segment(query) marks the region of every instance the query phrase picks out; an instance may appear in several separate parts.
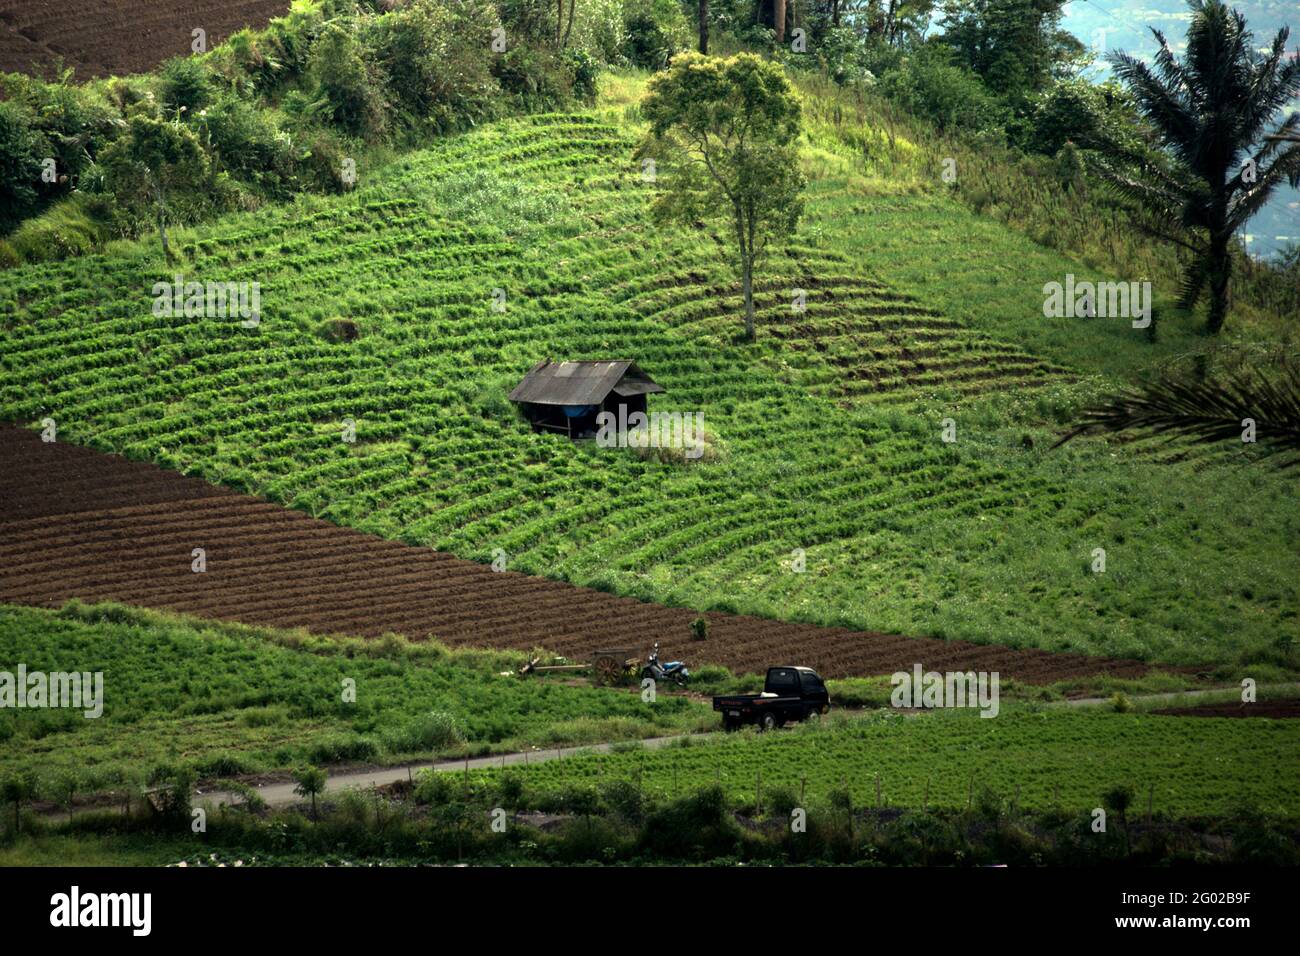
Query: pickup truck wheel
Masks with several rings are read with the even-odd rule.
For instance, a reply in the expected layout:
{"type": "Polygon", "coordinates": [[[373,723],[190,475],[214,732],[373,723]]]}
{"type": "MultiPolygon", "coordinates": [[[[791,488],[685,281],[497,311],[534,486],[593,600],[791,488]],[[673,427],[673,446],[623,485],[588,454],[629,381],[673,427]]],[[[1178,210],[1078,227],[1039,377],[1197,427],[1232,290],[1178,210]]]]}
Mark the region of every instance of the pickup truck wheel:
{"type": "Polygon", "coordinates": [[[769,731],[777,727],[778,723],[775,715],[769,712],[762,715],[759,722],[759,729],[762,731],[769,731]]]}

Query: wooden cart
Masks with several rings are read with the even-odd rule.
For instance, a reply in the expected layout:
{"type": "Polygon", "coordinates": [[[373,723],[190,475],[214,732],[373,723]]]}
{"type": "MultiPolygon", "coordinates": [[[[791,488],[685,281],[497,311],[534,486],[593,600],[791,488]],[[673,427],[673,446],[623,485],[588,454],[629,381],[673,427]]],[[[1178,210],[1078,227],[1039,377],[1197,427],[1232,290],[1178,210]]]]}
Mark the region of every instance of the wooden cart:
{"type": "Polygon", "coordinates": [[[575,672],[590,671],[592,681],[598,685],[613,686],[637,675],[641,663],[639,658],[634,655],[634,648],[606,648],[593,651],[588,663],[569,663],[544,665],[540,663],[540,658],[534,658],[521,667],[519,672],[521,676],[533,673],[559,672],[568,671],[575,672]]]}

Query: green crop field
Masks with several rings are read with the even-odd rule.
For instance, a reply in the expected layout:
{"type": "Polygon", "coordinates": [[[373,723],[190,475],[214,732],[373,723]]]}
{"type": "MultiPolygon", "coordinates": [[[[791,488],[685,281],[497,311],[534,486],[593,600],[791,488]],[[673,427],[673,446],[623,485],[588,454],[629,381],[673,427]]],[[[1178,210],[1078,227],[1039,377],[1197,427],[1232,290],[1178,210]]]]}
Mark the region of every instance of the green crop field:
{"type": "MultiPolygon", "coordinates": [[[[756,787],[798,793],[802,788],[808,801],[822,799],[832,790],[847,785],[857,806],[875,806],[878,775],[882,806],[960,808],[985,791],[1028,810],[1068,809],[1081,811],[1099,806],[1106,790],[1126,786],[1158,812],[1174,815],[1221,814],[1247,804],[1274,815],[1300,811],[1300,772],[1293,757],[1300,745],[1300,722],[1287,719],[1191,718],[1078,709],[1013,710],[987,720],[973,713],[949,712],[909,716],[888,712],[803,726],[787,734],[738,734],[688,739],[689,746],[584,756],[512,770],[535,793],[560,792],[613,780],[630,780],[667,798],[720,782],[732,800],[753,805],[756,787]]],[[[502,771],[481,772],[490,783],[502,771]]]]}
{"type": "Polygon", "coordinates": [[[814,125],[805,142],[809,208],[796,236],[776,249],[760,274],[758,343],[740,343],[737,284],[717,240],[652,225],[646,213],[651,191],[631,153],[640,135],[636,79],[618,79],[596,111],[502,121],[362,173],[359,189],[342,198],[308,197],[174,236],[184,261],[167,269],[150,243],[117,244],[106,254],[0,272],[0,418],[57,421],[60,438],[176,467],[363,530],[485,561],[502,548],[511,568],[668,603],[888,631],[1123,656],[1264,677],[1297,671],[1278,635],[1295,628],[1300,596],[1300,517],[1291,483],[1233,451],[1167,452],[1094,440],[1046,451],[1070,413],[1101,387],[1201,346],[1194,318],[1171,309],[1174,279],[1156,277],[1162,336],[1153,344],[1122,320],[1044,320],[1042,284],[1096,273],[931,190],[881,181],[844,142],[814,125]],[[719,456],[687,467],[532,434],[504,396],[537,360],[631,357],[667,389],[654,408],[703,412],[719,456]],[[187,280],[261,283],[262,322],[153,316],[151,288],[179,271],[187,280]],[[357,339],[340,341],[336,319],[355,323],[357,339]],[[1091,572],[1094,548],[1107,550],[1106,573],[1091,572]],[[793,550],[806,551],[807,573],[791,573],[793,550]],[[956,443],[940,440],[943,418],[956,422],[956,443]],[[356,444],[341,440],[347,419],[357,423],[356,444]],[[806,312],[792,309],[794,289],[806,290],[806,312]]]}
{"type": "Polygon", "coordinates": [[[0,658],[10,672],[22,661],[28,672],[78,671],[103,673],[103,714],[89,720],[77,709],[6,709],[0,713],[0,775],[32,770],[48,781],[71,773],[83,792],[133,780],[157,764],[180,764],[208,778],[289,769],[308,763],[382,762],[631,738],[691,730],[716,720],[707,706],[681,696],[662,695],[652,709],[631,693],[500,676],[520,663],[523,655],[471,650],[450,652],[432,643],[338,641],[285,632],[173,617],[109,605],[73,606],[57,612],[0,605],[0,658]],[[432,712],[450,715],[460,740],[449,738],[426,719],[432,712]],[[355,700],[344,701],[345,679],[355,683],[355,700]]]}

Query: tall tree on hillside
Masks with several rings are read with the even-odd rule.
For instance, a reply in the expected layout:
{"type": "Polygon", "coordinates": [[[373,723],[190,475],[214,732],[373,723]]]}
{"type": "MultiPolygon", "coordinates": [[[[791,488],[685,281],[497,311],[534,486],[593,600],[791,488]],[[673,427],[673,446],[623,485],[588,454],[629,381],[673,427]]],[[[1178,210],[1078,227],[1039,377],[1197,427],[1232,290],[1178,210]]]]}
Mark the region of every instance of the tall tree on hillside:
{"type": "Polygon", "coordinates": [[[1110,57],[1117,76],[1127,85],[1142,116],[1150,123],[1159,151],[1157,157],[1141,156],[1107,138],[1096,144],[1100,157],[1096,167],[1115,189],[1138,207],[1141,226],[1150,233],[1187,249],[1193,257],[1184,274],[1181,292],[1182,306],[1191,308],[1209,288],[1208,332],[1218,334],[1228,314],[1233,237],[1286,180],[1300,181],[1300,144],[1291,139],[1300,132],[1300,113],[1277,120],[1280,109],[1300,92],[1300,50],[1287,55],[1288,28],[1281,28],[1266,53],[1257,52],[1243,16],[1218,0],[1191,0],[1193,18],[1188,30],[1186,55],[1181,61],[1173,54],[1162,32],[1152,30],[1160,46],[1151,68],[1125,52],[1110,57]]]}
{"type": "Polygon", "coordinates": [[[1060,26],[1065,0],[945,0],[938,41],[954,50],[959,61],[978,75],[990,89],[1014,102],[1021,102],[1086,61],[1084,45],[1060,26]]]}
{"type": "Polygon", "coordinates": [[[800,130],[801,109],[796,95],[781,66],[748,53],[725,59],[690,53],[673,58],[668,69],[652,78],[642,109],[652,128],[639,152],[663,163],[666,175],[657,176],[659,194],[653,210],[657,219],[697,226],[724,218],[734,238],[744,301],[746,338],[754,340],[753,270],[772,235],[791,235],[801,214],[804,180],[799,167],[797,140],[800,130]]]}

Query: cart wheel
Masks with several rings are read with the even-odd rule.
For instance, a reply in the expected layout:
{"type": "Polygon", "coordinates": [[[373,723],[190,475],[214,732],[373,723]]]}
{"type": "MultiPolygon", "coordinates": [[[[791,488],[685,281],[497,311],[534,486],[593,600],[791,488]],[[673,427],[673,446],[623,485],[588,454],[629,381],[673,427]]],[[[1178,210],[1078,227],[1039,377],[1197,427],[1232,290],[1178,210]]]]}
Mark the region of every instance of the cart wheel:
{"type": "Polygon", "coordinates": [[[598,658],[595,663],[595,674],[597,683],[604,685],[616,685],[620,680],[623,673],[622,663],[613,658],[608,656],[598,658]]]}

